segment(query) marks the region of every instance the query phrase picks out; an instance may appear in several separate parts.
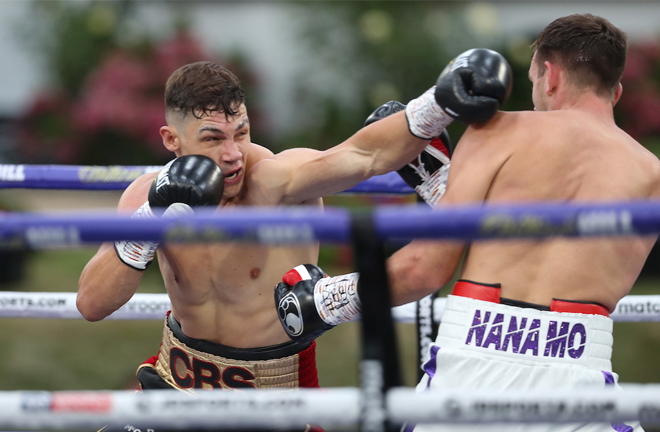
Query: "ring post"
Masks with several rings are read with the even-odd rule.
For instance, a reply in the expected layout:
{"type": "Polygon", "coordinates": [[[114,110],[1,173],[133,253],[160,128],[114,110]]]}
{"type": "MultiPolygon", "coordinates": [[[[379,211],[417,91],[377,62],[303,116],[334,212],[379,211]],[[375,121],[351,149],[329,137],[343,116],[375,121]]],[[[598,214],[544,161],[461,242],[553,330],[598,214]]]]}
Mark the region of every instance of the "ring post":
{"type": "Polygon", "coordinates": [[[363,357],[360,367],[360,377],[362,393],[362,405],[361,430],[365,432],[383,432],[387,430],[395,430],[393,425],[386,424],[386,416],[384,395],[388,389],[401,385],[397,346],[391,310],[390,292],[385,263],[385,255],[383,241],[377,234],[374,226],[371,211],[353,214],[351,229],[354,266],[360,274],[358,290],[362,305],[362,331],[363,357]]]}

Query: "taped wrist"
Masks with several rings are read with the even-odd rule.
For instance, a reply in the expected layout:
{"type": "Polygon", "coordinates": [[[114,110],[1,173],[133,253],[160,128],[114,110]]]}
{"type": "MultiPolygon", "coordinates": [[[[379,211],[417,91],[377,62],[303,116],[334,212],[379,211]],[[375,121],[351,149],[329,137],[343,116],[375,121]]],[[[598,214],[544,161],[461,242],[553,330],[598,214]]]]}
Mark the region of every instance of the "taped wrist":
{"type": "Polygon", "coordinates": [[[314,299],[317,310],[323,321],[330,325],[335,326],[341,323],[356,320],[361,316],[361,303],[357,291],[357,285],[359,277],[358,272],[345,275],[320,279],[316,284],[314,290],[314,299]]]}
{"type": "Polygon", "coordinates": [[[406,107],[406,117],[409,129],[412,134],[418,138],[430,140],[438,136],[453,120],[438,104],[435,98],[435,86],[433,86],[419,97],[410,101],[406,107]]]}
{"type": "MultiPolygon", "coordinates": [[[[115,250],[120,260],[127,265],[138,270],[146,270],[153,260],[154,254],[160,242],[142,241],[116,241],[114,245],[115,250]]],[[[155,217],[148,202],[145,202],[131,217],[141,219],[155,217]]]]}
{"type": "MultiPolygon", "coordinates": [[[[429,174],[428,172],[418,173],[422,178],[423,182],[415,187],[416,192],[429,206],[434,207],[441,197],[444,195],[446,188],[450,164],[449,163],[434,172],[435,173],[429,174]]],[[[418,168],[413,166],[416,170],[418,168]]]]}

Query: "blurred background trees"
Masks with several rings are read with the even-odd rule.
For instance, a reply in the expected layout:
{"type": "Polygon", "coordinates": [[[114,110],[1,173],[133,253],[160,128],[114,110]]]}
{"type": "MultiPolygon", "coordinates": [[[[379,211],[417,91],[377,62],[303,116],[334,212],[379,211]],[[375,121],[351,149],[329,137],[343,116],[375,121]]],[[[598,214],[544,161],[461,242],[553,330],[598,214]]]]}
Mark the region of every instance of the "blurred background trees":
{"type": "MultiPolygon", "coordinates": [[[[183,65],[202,60],[213,60],[224,65],[238,75],[249,93],[254,83],[254,78],[239,55],[222,56],[208,51],[191,29],[185,14],[174,15],[164,34],[151,34],[134,21],[137,2],[124,0],[115,2],[32,2],[33,20],[27,28],[22,29],[33,49],[41,53],[47,65],[49,86],[36,94],[27,111],[19,118],[17,159],[26,163],[157,165],[166,163],[172,156],[162,145],[159,129],[164,125],[164,110],[163,95],[167,79],[172,72],[183,65]]],[[[258,113],[252,113],[253,122],[258,129],[258,113]]]]}
{"type": "MultiPolygon", "coordinates": [[[[164,123],[163,93],[166,79],[176,68],[191,62],[209,59],[224,64],[241,78],[252,101],[265,89],[259,89],[259,75],[269,71],[256,72],[244,52],[218,53],[208,48],[211,43],[201,34],[196,34],[186,10],[179,5],[169,6],[169,23],[156,32],[141,25],[138,19],[139,2],[124,0],[115,2],[31,2],[33,20],[20,28],[29,48],[41,56],[48,72],[46,87],[35,93],[26,111],[20,114],[15,160],[25,163],[100,164],[160,164],[171,158],[162,145],[158,131],[164,123]]],[[[466,7],[451,2],[317,2],[288,4],[303,55],[298,69],[290,79],[296,83],[289,97],[296,106],[295,126],[284,134],[272,133],[268,124],[260,123],[261,115],[258,103],[249,104],[254,140],[276,151],[296,146],[324,149],[341,142],[362,126],[364,120],[376,107],[389,100],[408,101],[433,84],[439,73],[453,56],[470,47],[487,45],[503,52],[514,66],[516,88],[507,109],[530,108],[526,70],[529,58],[527,47],[532,39],[520,38],[513,42],[503,40],[489,24],[492,12],[488,7],[472,7],[466,14],[466,7]]],[[[455,142],[465,126],[456,123],[449,128],[455,142]]]]}
{"type": "MultiPolygon", "coordinates": [[[[487,47],[503,52],[514,68],[514,90],[506,109],[529,109],[531,105],[531,86],[526,76],[529,65],[529,45],[533,39],[522,36],[510,42],[497,34],[495,11],[487,5],[477,4],[469,5],[453,3],[365,1],[344,3],[339,7],[332,3],[319,2],[300,11],[301,39],[309,54],[314,53],[319,65],[304,75],[309,80],[302,79],[298,97],[301,103],[311,104],[308,110],[317,114],[315,125],[289,140],[297,145],[316,144],[320,148],[326,148],[341,142],[362,126],[364,119],[380,105],[390,100],[398,100],[405,103],[433,85],[439,74],[451,59],[465,50],[475,47],[487,47]],[[307,81],[316,81],[316,77],[323,74],[341,77],[342,82],[332,82],[327,86],[310,85],[307,81]]],[[[466,126],[454,122],[448,129],[454,143],[458,141],[466,126]]]]}
{"type": "MultiPolygon", "coordinates": [[[[478,3],[362,1],[356,2],[282,3],[289,11],[300,54],[290,80],[294,83],[281,108],[295,111],[291,124],[284,127],[263,120],[264,114],[259,97],[271,90],[259,79],[270,71],[256,69],[254,60],[244,51],[219,52],[211,48],[214,42],[195,29],[194,19],[180,3],[158,5],[167,12],[164,24],[155,30],[141,23],[139,2],[124,0],[113,2],[31,2],[31,20],[20,28],[29,49],[40,55],[48,70],[47,85],[32,96],[32,101],[18,119],[19,131],[14,160],[26,163],[107,164],[159,164],[171,158],[162,145],[158,130],[164,123],[163,92],[166,79],[177,67],[199,60],[215,60],[225,65],[241,78],[247,91],[254,140],[276,151],[296,146],[324,149],[341,142],[361,127],[365,118],[381,104],[391,99],[406,102],[431,86],[448,61],[462,51],[479,45],[503,52],[514,70],[514,90],[504,110],[531,109],[531,83],[526,79],[535,32],[506,38],[497,28],[497,12],[491,5],[478,3]]],[[[660,144],[660,44],[657,39],[631,43],[628,65],[623,79],[624,95],[616,110],[617,120],[626,131],[654,151],[660,144]]],[[[454,123],[448,127],[455,143],[466,126],[454,123]]]]}
{"type": "MultiPolygon", "coordinates": [[[[216,60],[240,76],[247,90],[253,141],[277,151],[296,146],[324,149],[343,141],[361,127],[368,114],[388,100],[409,101],[431,86],[449,60],[463,51],[478,46],[498,50],[509,60],[514,72],[514,88],[505,110],[531,109],[531,84],[526,77],[532,52],[528,48],[542,27],[557,15],[549,17],[540,27],[505,35],[497,9],[490,3],[401,1],[217,3],[207,2],[143,2],[125,1],[29,2],[29,20],[14,23],[26,49],[40,58],[46,72],[44,84],[31,95],[25,109],[0,123],[0,163],[159,165],[173,157],[162,146],[158,130],[164,123],[163,91],[167,77],[179,66],[198,60],[216,60]],[[272,49],[272,41],[286,44],[273,64],[260,57],[260,48],[272,49]],[[239,39],[255,41],[250,52],[230,42],[239,39]],[[263,30],[258,24],[274,20],[282,23],[263,30]],[[6,124],[16,133],[4,134],[6,124]],[[287,75],[283,80],[275,80],[284,70],[287,75]]],[[[6,330],[1,338],[5,353],[0,364],[4,390],[16,388],[55,389],[121,388],[132,375],[137,364],[157,352],[161,323],[74,322],[3,319],[6,330]],[[85,356],[76,354],[82,344],[90,348],[85,356]]],[[[660,155],[660,46],[656,37],[632,41],[623,81],[624,95],[614,111],[619,125],[648,148],[660,155]]],[[[616,324],[614,365],[624,381],[660,382],[660,372],[653,361],[660,344],[660,330],[655,323],[616,324]]],[[[94,250],[38,254],[30,264],[25,281],[2,285],[7,290],[74,291],[80,271],[94,250]]],[[[321,384],[327,386],[356,384],[357,369],[349,364],[358,358],[356,328],[348,325],[324,334],[319,344],[321,384]]],[[[330,275],[351,271],[348,249],[322,248],[320,264],[330,275]]],[[[658,294],[657,259],[651,255],[643,279],[634,287],[632,294],[658,294]]],[[[326,200],[332,205],[365,205],[370,203],[395,202],[410,198],[334,196],[326,200]]],[[[162,292],[162,281],[153,265],[140,292],[162,292]]],[[[454,122],[448,129],[456,144],[465,127],[454,122]]],[[[413,333],[403,340],[414,362],[413,333]]],[[[547,7],[538,3],[528,14],[550,14],[547,7]]],[[[406,383],[413,384],[417,371],[411,370],[406,383]]],[[[517,2],[516,9],[528,6],[517,2]]]]}

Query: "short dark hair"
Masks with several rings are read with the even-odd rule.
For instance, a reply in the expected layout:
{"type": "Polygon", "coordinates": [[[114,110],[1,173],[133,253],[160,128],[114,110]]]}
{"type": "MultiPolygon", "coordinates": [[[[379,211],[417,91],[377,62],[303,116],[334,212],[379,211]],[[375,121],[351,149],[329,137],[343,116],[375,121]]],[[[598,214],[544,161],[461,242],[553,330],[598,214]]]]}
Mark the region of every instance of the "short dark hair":
{"type": "Polygon", "coordinates": [[[597,94],[611,97],[617,88],[625,67],[627,50],[627,38],[625,34],[606,19],[589,14],[576,14],[556,19],[544,28],[531,47],[535,53],[539,68],[539,73],[544,70],[543,65],[546,60],[557,62],[568,71],[569,79],[579,87],[592,89],[597,94]]]}
{"type": "Polygon", "coordinates": [[[241,85],[239,80],[231,71],[216,63],[208,61],[202,61],[183,66],[175,71],[169,78],[166,84],[165,97],[166,119],[170,122],[173,116],[179,116],[184,117],[190,114],[199,119],[213,112],[224,112],[226,117],[236,115],[241,104],[245,103],[245,92],[241,85]]]}

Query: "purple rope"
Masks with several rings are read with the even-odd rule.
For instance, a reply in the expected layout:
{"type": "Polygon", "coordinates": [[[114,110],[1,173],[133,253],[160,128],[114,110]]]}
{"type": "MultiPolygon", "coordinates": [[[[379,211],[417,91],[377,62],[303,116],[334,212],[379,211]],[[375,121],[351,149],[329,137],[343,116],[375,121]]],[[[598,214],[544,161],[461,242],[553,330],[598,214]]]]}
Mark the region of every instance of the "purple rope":
{"type": "MultiPolygon", "coordinates": [[[[123,190],[134,180],[144,173],[158,171],[160,166],[95,166],[51,165],[0,165],[0,188],[57,189],[94,190],[123,190]]],[[[383,175],[373,177],[345,191],[345,193],[369,193],[410,194],[414,191],[394,172],[383,175]]]]}
{"type": "MultiPolygon", "coordinates": [[[[196,215],[179,219],[164,218],[144,219],[132,219],[114,214],[87,213],[63,214],[7,213],[0,217],[0,247],[52,247],[123,239],[182,242],[249,241],[263,243],[303,243],[316,241],[347,242],[350,238],[351,213],[344,209],[332,208],[324,210],[296,207],[283,208],[244,208],[219,212],[196,208],[196,215]]],[[[654,201],[594,204],[569,204],[565,203],[505,206],[501,205],[471,206],[430,210],[425,206],[379,207],[372,211],[376,230],[381,239],[437,238],[471,240],[482,238],[509,238],[520,237],[642,235],[660,232],[660,202],[654,201]]]]}

